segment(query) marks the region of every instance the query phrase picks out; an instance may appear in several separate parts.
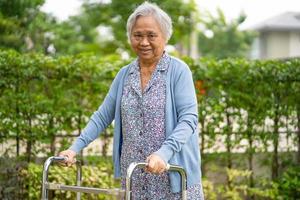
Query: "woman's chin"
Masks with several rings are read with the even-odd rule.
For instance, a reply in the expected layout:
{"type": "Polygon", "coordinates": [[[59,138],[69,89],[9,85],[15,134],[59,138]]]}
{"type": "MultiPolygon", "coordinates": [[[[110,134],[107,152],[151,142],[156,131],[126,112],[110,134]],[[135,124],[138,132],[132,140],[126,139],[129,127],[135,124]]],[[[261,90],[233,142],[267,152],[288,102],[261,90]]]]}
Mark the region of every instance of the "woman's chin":
{"type": "Polygon", "coordinates": [[[140,59],[145,60],[150,60],[154,58],[153,54],[149,53],[140,53],[139,56],[140,59]]]}

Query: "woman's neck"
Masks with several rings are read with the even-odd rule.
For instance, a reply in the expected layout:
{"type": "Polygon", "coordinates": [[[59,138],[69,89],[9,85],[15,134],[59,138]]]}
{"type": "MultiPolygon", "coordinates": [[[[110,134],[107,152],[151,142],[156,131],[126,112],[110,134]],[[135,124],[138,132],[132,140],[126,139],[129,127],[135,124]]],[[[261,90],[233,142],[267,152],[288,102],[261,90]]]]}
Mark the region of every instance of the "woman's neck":
{"type": "Polygon", "coordinates": [[[140,61],[139,63],[141,72],[148,73],[152,74],[152,73],[155,69],[158,62],[158,60],[154,60],[156,61],[144,62],[146,61],[140,61]]]}

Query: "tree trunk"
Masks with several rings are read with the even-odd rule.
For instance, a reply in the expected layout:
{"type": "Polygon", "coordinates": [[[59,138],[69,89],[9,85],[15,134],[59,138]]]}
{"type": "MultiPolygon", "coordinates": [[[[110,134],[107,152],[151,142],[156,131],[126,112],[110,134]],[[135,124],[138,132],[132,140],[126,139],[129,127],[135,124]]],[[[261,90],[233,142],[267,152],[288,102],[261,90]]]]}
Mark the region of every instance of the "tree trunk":
{"type": "Polygon", "coordinates": [[[226,119],[227,125],[226,138],[226,142],[227,158],[227,166],[230,170],[232,167],[231,150],[232,147],[231,142],[231,127],[230,116],[228,112],[226,110],[226,119]]]}
{"type": "MultiPolygon", "coordinates": [[[[232,133],[231,126],[230,115],[228,111],[228,106],[225,110],[227,126],[226,135],[226,147],[227,153],[226,151],[227,159],[227,168],[230,169],[232,168],[232,164],[231,151],[232,147],[231,142],[231,137],[232,133]]],[[[232,186],[230,179],[229,181],[229,177],[227,177],[227,183],[229,188],[231,188],[231,184],[232,186]]]]}
{"type": "Polygon", "coordinates": [[[248,160],[249,170],[252,172],[250,176],[249,186],[252,187],[254,186],[253,169],[253,152],[254,154],[253,150],[254,152],[253,145],[253,140],[251,134],[252,133],[248,134],[249,147],[248,151],[249,149],[248,156],[248,160]]]}
{"type": "MultiPolygon", "coordinates": [[[[82,111],[79,111],[78,115],[77,124],[78,135],[80,135],[82,130],[81,129],[81,123],[82,111]]],[[[80,153],[80,157],[83,158],[83,150],[81,150],[80,153]]]]}
{"type": "Polygon", "coordinates": [[[31,157],[32,145],[32,138],[30,135],[30,137],[27,141],[26,153],[27,155],[27,162],[29,163],[31,161],[31,157]]]}
{"type": "Polygon", "coordinates": [[[297,114],[297,128],[298,144],[298,148],[297,159],[298,167],[300,164],[300,105],[298,105],[297,114]]]}
{"type": "MultiPolygon", "coordinates": [[[[254,152],[253,143],[253,137],[252,132],[253,130],[251,121],[253,120],[249,119],[249,115],[248,117],[247,122],[247,137],[249,145],[247,150],[248,156],[248,170],[252,171],[251,172],[249,179],[249,183],[248,184],[249,188],[253,188],[254,186],[254,181],[253,172],[254,174],[253,165],[253,156],[254,152]]],[[[247,200],[254,200],[255,198],[255,196],[253,195],[249,195],[247,198],[247,200]]]]}
{"type": "MultiPolygon", "coordinates": [[[[16,156],[19,157],[20,153],[20,134],[19,125],[19,121],[17,120],[16,127],[16,156]]],[[[19,118],[20,114],[19,106],[19,102],[17,98],[16,103],[16,117],[15,119],[20,119],[19,118]]],[[[16,92],[17,95],[19,92],[19,82],[17,77],[16,92]]]]}
{"type": "Polygon", "coordinates": [[[28,132],[28,136],[29,136],[27,140],[26,152],[27,158],[27,160],[28,164],[31,160],[32,144],[32,126],[31,119],[32,118],[28,117],[28,127],[29,125],[28,130],[29,130],[28,132]]]}
{"type": "Polygon", "coordinates": [[[20,140],[18,126],[17,124],[17,128],[16,143],[16,156],[19,157],[20,151],[20,147],[19,149],[20,144],[20,140]]]}
{"type": "Polygon", "coordinates": [[[287,115],[286,120],[285,126],[286,130],[286,143],[287,151],[289,154],[291,150],[289,149],[291,149],[289,143],[290,136],[289,131],[289,115],[287,115]]]}
{"type": "MultiPolygon", "coordinates": [[[[205,123],[205,116],[202,116],[200,119],[201,128],[200,132],[201,136],[201,145],[200,149],[201,147],[200,151],[201,155],[201,160],[205,160],[204,158],[205,154],[204,156],[205,144],[205,136],[206,132],[204,127],[205,123]]],[[[201,162],[202,175],[204,176],[205,174],[205,163],[203,162],[201,162]]]]}
{"type": "Polygon", "coordinates": [[[55,155],[55,150],[56,150],[55,146],[56,136],[55,138],[54,127],[54,120],[52,115],[49,120],[48,131],[49,136],[51,137],[51,141],[50,146],[51,155],[55,155]]]}
{"type": "Polygon", "coordinates": [[[104,135],[103,139],[102,154],[102,156],[107,157],[108,148],[109,144],[109,139],[107,131],[107,129],[105,129],[103,135],[104,133],[103,137],[104,135]]]}
{"type": "Polygon", "coordinates": [[[272,180],[275,180],[278,176],[279,163],[278,162],[278,151],[279,133],[279,104],[276,104],[275,109],[274,124],[273,141],[274,150],[273,154],[272,163],[272,180]]]}
{"type": "Polygon", "coordinates": [[[19,126],[17,122],[16,127],[16,156],[19,157],[20,153],[20,137],[19,126]]]}
{"type": "Polygon", "coordinates": [[[51,140],[50,149],[51,155],[55,155],[56,148],[55,145],[56,143],[56,139],[55,135],[51,135],[51,140]]]}
{"type": "Polygon", "coordinates": [[[254,151],[253,144],[253,140],[252,131],[253,131],[252,127],[251,118],[250,120],[248,115],[247,124],[247,138],[249,143],[248,152],[248,169],[252,172],[250,176],[249,185],[250,187],[254,187],[253,168],[253,155],[254,151]]]}

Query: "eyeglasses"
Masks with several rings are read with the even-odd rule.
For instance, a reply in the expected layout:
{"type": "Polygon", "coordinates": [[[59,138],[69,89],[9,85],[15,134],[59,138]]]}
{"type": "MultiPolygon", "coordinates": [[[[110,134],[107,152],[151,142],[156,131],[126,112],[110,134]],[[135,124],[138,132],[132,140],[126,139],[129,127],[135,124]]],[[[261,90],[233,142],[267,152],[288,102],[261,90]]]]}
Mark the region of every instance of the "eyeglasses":
{"type": "Polygon", "coordinates": [[[139,42],[143,40],[144,38],[145,37],[146,37],[148,41],[155,41],[157,39],[158,35],[154,33],[144,34],[138,33],[134,33],[132,36],[132,37],[134,40],[139,42]]]}

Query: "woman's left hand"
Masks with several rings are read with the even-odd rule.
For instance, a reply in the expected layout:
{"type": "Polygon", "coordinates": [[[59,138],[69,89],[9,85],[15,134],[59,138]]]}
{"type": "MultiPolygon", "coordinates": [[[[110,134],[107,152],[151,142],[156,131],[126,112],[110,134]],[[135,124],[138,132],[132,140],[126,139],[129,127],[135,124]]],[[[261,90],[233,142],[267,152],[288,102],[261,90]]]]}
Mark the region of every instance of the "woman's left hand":
{"type": "Polygon", "coordinates": [[[147,157],[146,162],[149,164],[146,167],[146,171],[151,173],[160,174],[167,170],[167,165],[164,161],[164,160],[161,159],[160,156],[159,156],[155,154],[151,154],[151,155],[147,157]]]}

